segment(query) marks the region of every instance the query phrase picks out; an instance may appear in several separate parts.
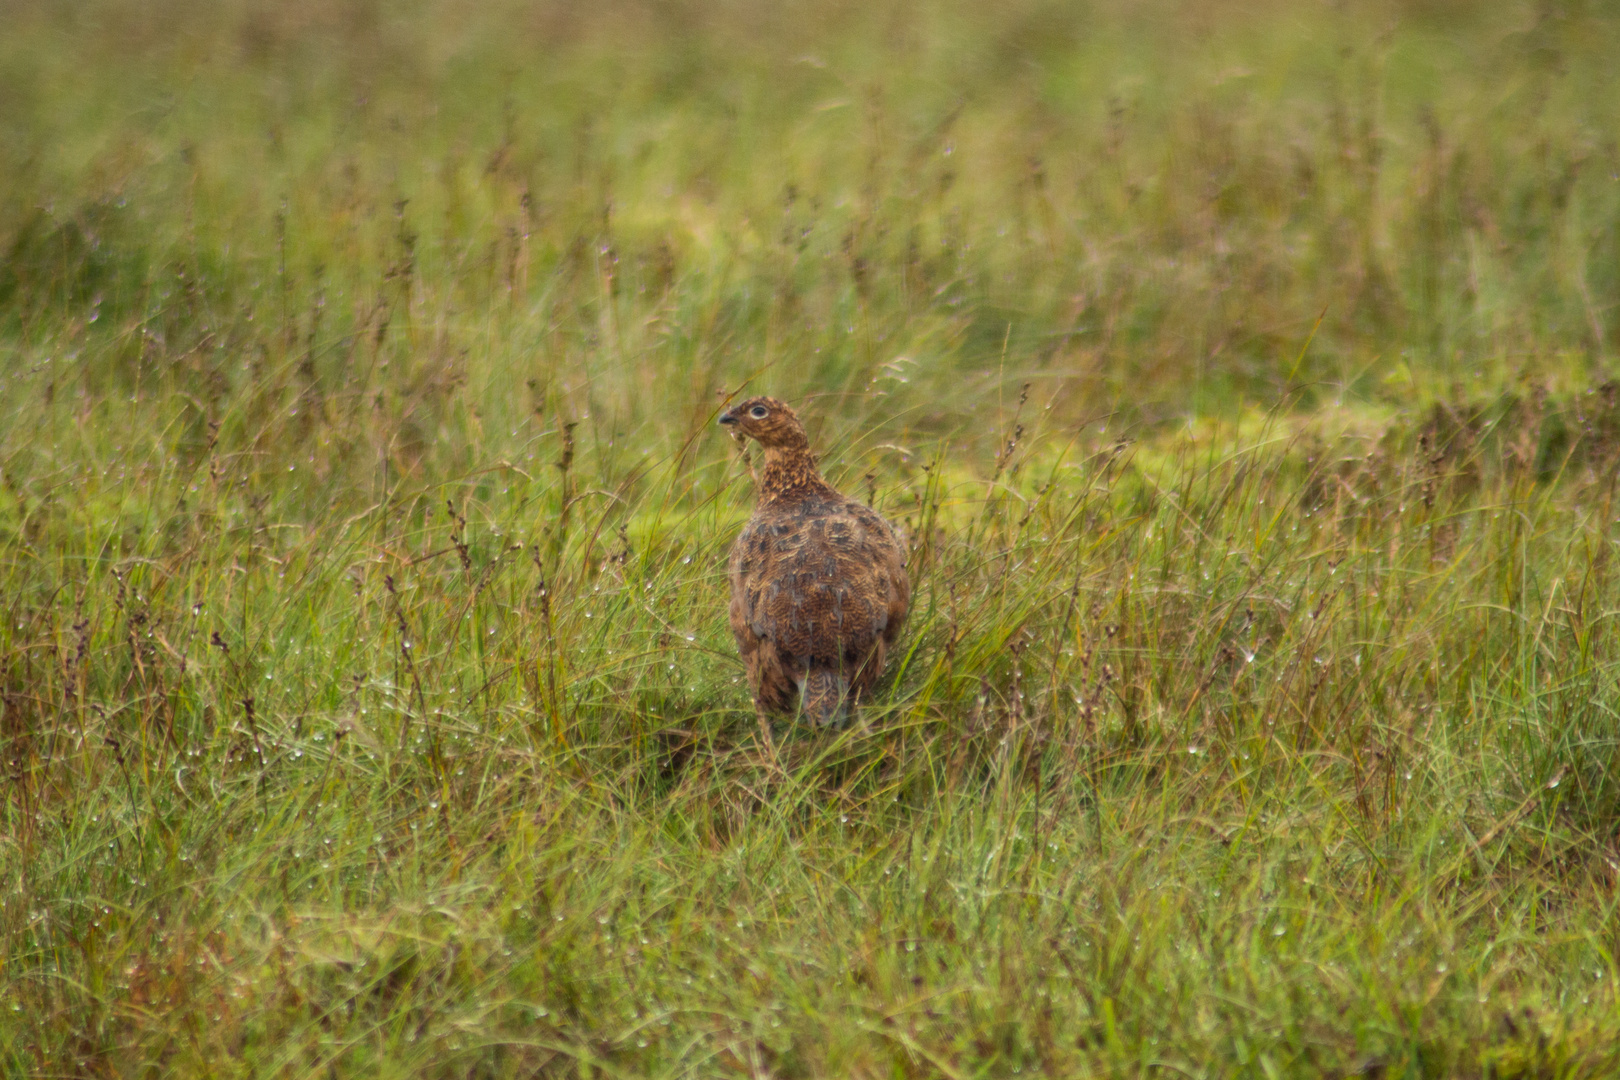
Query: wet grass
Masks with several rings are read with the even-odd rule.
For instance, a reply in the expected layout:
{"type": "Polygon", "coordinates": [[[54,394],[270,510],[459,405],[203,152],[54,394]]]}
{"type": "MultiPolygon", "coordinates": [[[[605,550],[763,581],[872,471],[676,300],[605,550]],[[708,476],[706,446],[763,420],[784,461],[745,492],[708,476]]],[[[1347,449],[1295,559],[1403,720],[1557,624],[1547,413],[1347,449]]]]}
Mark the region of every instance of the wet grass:
{"type": "Polygon", "coordinates": [[[24,5],[0,51],[0,761],[0,1056],[27,1075],[866,1076],[1606,1076],[1616,1069],[1615,885],[1620,873],[1614,554],[1620,396],[1609,379],[1620,274],[1613,19],[1596,6],[1494,4],[962,6],[559,6],[136,4],[24,5]],[[916,606],[880,698],[846,731],[787,730],[762,749],[724,618],[723,556],[751,501],[748,464],[712,423],[725,395],[745,387],[795,400],[835,482],[879,506],[909,537],[916,606]]]}

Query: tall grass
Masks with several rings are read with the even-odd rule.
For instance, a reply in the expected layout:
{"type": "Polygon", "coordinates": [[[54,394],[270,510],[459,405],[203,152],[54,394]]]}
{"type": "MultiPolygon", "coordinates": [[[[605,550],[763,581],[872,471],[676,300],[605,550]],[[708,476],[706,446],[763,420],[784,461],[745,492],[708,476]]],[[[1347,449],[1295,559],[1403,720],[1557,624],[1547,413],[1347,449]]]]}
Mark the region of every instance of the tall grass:
{"type": "Polygon", "coordinates": [[[754,1076],[1186,1075],[1605,1076],[1616,1069],[1615,883],[1620,876],[1614,496],[1620,400],[1609,376],[1620,271],[1615,19],[1597,4],[803,5],[127,4],[17,4],[0,56],[0,742],[6,775],[0,847],[0,1056],[15,1074],[754,1076]],[[846,731],[788,729],[762,748],[723,615],[725,552],[752,499],[748,465],[711,424],[724,395],[748,386],[799,402],[830,478],[903,526],[916,603],[882,696],[846,731]]]}

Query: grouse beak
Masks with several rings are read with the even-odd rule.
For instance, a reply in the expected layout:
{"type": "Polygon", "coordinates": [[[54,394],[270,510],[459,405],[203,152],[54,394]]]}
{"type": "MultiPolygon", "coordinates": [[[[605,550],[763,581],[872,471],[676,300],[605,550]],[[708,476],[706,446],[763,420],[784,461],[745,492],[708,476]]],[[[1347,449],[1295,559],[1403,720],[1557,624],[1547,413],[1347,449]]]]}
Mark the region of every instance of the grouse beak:
{"type": "Polygon", "coordinates": [[[718,424],[727,426],[734,425],[738,422],[737,416],[728,410],[720,414],[718,418],[718,424]]]}

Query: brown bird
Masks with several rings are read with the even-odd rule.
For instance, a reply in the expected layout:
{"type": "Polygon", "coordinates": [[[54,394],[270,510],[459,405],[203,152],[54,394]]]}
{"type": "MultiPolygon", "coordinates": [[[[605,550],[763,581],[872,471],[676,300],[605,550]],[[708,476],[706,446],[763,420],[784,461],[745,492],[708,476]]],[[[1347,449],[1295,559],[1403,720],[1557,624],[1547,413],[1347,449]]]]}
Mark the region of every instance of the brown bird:
{"type": "Polygon", "coordinates": [[[903,546],[891,526],[872,509],[839,493],[820,476],[800,419],[784,402],[755,396],[720,414],[719,423],[759,442],[764,451],[756,509],[731,550],[728,570],[731,589],[730,620],[763,724],[767,713],[791,712],[796,698],[803,714],[815,724],[833,724],[847,717],[848,704],[870,693],[907,614],[910,590],[903,546]]]}

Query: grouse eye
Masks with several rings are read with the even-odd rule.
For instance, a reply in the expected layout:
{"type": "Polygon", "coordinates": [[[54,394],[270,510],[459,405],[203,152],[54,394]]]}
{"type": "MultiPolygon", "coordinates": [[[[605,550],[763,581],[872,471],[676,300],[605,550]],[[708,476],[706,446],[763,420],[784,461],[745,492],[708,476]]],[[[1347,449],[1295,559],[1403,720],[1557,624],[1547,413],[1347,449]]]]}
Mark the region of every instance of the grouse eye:
{"type": "Polygon", "coordinates": [[[768,409],[762,405],[756,405],[750,411],[750,415],[755,419],[765,419],[768,415],[768,409]]]}

